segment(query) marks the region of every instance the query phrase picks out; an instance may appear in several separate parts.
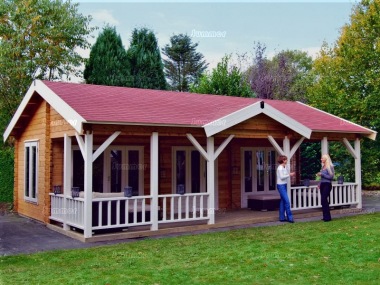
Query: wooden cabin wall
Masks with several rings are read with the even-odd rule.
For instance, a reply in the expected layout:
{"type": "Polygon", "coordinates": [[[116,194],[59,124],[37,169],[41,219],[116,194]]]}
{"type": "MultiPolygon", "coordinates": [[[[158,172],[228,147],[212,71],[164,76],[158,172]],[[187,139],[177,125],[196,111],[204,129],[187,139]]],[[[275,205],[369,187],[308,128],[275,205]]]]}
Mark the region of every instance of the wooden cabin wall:
{"type": "Polygon", "coordinates": [[[49,149],[50,145],[50,138],[48,132],[49,118],[47,115],[50,109],[48,104],[44,101],[39,104],[39,106],[35,112],[31,117],[28,124],[24,128],[22,134],[16,139],[15,150],[15,198],[14,203],[18,213],[40,221],[47,222],[47,218],[49,214],[50,197],[48,195],[46,189],[50,182],[50,171],[51,153],[49,149]],[[37,203],[24,200],[24,192],[25,160],[24,143],[27,141],[38,141],[38,173],[37,196],[37,203]]]}

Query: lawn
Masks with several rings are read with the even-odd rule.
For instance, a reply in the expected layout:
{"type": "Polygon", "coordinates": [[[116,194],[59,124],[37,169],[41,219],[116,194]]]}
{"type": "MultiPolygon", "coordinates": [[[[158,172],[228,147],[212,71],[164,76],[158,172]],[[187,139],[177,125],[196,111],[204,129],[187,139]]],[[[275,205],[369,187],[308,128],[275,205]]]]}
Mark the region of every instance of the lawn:
{"type": "Polygon", "coordinates": [[[221,232],[156,239],[147,239],[136,242],[86,249],[57,251],[26,255],[0,257],[0,281],[4,284],[215,284],[379,284],[380,276],[380,213],[376,213],[336,219],[329,223],[320,221],[290,224],[266,227],[259,227],[221,232]]]}

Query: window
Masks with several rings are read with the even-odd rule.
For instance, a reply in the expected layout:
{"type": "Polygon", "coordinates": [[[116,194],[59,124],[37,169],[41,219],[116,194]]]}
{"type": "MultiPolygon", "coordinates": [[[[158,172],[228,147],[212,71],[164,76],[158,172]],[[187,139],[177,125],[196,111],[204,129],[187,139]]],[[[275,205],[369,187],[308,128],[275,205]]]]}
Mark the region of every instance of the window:
{"type": "Polygon", "coordinates": [[[25,160],[24,167],[25,165],[24,178],[24,196],[25,200],[31,201],[33,202],[37,202],[38,188],[38,141],[33,141],[31,142],[25,142],[24,149],[25,156],[25,160]]]}
{"type": "Polygon", "coordinates": [[[184,185],[185,193],[195,193],[206,192],[206,162],[199,152],[199,151],[192,147],[173,147],[173,178],[173,189],[175,194],[178,185],[184,185]]]}

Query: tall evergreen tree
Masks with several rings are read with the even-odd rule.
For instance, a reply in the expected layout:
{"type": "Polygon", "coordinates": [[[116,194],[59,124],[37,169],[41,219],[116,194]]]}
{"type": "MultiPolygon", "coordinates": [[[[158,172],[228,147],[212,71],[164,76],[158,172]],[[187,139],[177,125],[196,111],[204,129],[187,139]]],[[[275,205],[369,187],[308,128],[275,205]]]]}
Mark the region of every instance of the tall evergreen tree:
{"type": "Polygon", "coordinates": [[[127,51],[127,56],[130,63],[132,80],[131,87],[153,89],[159,89],[163,90],[167,89],[167,84],[165,79],[161,57],[156,37],[152,31],[146,28],[142,28],[140,29],[134,29],[132,33],[132,37],[129,49],[127,51]]]}
{"type": "Polygon", "coordinates": [[[100,34],[97,39],[91,50],[89,59],[86,63],[84,71],[84,78],[86,83],[103,85],[118,86],[130,86],[129,79],[130,81],[130,68],[127,56],[127,52],[123,46],[121,38],[116,32],[115,27],[106,26],[100,34]]]}
{"type": "Polygon", "coordinates": [[[170,46],[168,43],[162,50],[163,54],[168,58],[164,59],[165,73],[166,77],[168,78],[171,89],[181,91],[188,91],[191,84],[198,83],[199,78],[206,69],[208,65],[204,59],[203,61],[204,56],[200,53],[195,51],[198,45],[197,43],[192,43],[191,39],[188,35],[181,34],[177,35],[173,35],[170,39],[170,46]]]}

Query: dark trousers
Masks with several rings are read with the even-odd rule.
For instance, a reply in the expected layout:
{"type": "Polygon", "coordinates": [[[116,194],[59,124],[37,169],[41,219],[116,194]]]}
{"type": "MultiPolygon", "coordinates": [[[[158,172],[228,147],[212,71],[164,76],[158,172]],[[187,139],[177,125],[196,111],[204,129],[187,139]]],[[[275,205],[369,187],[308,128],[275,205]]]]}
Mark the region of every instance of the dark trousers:
{"type": "Polygon", "coordinates": [[[323,214],[323,219],[326,220],[331,220],[331,217],[329,203],[329,198],[332,187],[332,184],[328,182],[322,182],[320,185],[321,202],[323,214]]]}

